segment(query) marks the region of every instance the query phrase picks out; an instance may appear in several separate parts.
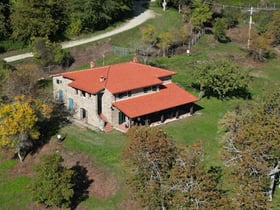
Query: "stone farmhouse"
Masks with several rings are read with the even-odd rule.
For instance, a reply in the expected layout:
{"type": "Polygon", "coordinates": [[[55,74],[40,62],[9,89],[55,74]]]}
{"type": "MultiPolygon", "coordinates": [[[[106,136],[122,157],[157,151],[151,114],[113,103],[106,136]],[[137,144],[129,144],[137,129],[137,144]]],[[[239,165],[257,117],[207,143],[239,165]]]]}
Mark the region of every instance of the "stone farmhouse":
{"type": "Polygon", "coordinates": [[[172,82],[172,77],[175,72],[139,63],[134,59],[133,61],[99,67],[95,67],[92,65],[90,69],[63,73],[53,75],[53,91],[55,99],[64,104],[73,115],[73,120],[76,122],[92,128],[97,128],[104,131],[110,130],[114,128],[125,132],[130,127],[136,124],[156,125],[181,118],[192,114],[193,104],[199,99],[172,82]]]}

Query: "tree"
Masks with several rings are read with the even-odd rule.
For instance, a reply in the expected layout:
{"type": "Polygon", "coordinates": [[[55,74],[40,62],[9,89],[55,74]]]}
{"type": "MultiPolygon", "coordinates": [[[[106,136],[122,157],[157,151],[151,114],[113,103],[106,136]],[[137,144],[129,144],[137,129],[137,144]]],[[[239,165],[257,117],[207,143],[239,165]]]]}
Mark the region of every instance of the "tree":
{"type": "Polygon", "coordinates": [[[204,97],[204,94],[218,96],[216,97],[223,98],[229,96],[237,96],[241,97],[248,96],[246,89],[248,85],[249,79],[248,74],[244,71],[236,64],[229,60],[217,60],[210,62],[204,63],[195,67],[195,71],[193,73],[194,81],[194,85],[197,85],[200,89],[201,92],[200,97],[204,97]]]}
{"type": "Polygon", "coordinates": [[[274,11],[276,12],[273,12],[272,20],[269,23],[267,29],[267,36],[270,37],[271,41],[272,41],[272,45],[276,45],[280,44],[280,27],[279,29],[280,21],[280,12],[278,11],[274,11]]]}
{"type": "Polygon", "coordinates": [[[264,33],[260,35],[255,33],[253,33],[252,37],[252,43],[249,50],[249,55],[251,55],[255,61],[262,62],[266,61],[269,58],[274,57],[272,56],[271,45],[270,47],[271,42],[270,38],[267,35],[267,33],[264,33]]]}
{"type": "Polygon", "coordinates": [[[159,37],[159,42],[158,44],[161,49],[162,49],[163,55],[164,57],[166,54],[166,50],[168,50],[168,49],[172,43],[172,36],[170,32],[164,32],[160,34],[159,37]]]}
{"type": "Polygon", "coordinates": [[[223,192],[219,187],[221,172],[218,168],[212,167],[208,170],[203,170],[203,151],[201,143],[195,144],[190,146],[186,149],[179,149],[174,144],[171,138],[162,129],[155,127],[151,128],[142,126],[140,127],[134,127],[129,130],[128,137],[129,141],[127,146],[124,151],[124,158],[131,168],[129,182],[135,197],[142,202],[143,207],[148,207],[148,209],[181,209],[185,208],[198,209],[215,209],[224,206],[226,209],[227,201],[223,192]]]}
{"type": "Polygon", "coordinates": [[[214,22],[213,28],[214,30],[214,35],[217,40],[224,43],[229,41],[229,39],[226,35],[226,29],[228,29],[228,24],[226,19],[224,18],[216,18],[214,22]]]}
{"type": "Polygon", "coordinates": [[[155,28],[155,26],[150,24],[148,25],[140,28],[142,40],[152,46],[156,43],[155,28]]]}
{"type": "Polygon", "coordinates": [[[211,19],[212,15],[212,13],[210,9],[209,5],[202,0],[195,0],[197,1],[193,1],[192,4],[191,9],[192,9],[190,17],[192,23],[194,28],[194,30],[198,31],[202,28],[204,23],[211,19]]]}
{"type": "Polygon", "coordinates": [[[39,127],[39,123],[50,118],[50,115],[52,110],[51,106],[43,103],[39,100],[35,100],[24,96],[19,96],[14,98],[13,102],[9,104],[5,104],[0,107],[0,122],[1,120],[0,129],[0,146],[6,149],[10,149],[14,151],[18,154],[20,161],[23,161],[24,156],[27,150],[33,146],[32,141],[40,138],[39,127]]]}
{"type": "Polygon", "coordinates": [[[168,173],[175,161],[176,155],[176,149],[171,139],[163,130],[156,128],[151,128],[142,126],[140,127],[135,126],[129,130],[128,135],[129,142],[124,151],[124,159],[127,159],[131,168],[131,172],[130,185],[138,200],[142,201],[143,206],[147,206],[151,209],[156,209],[160,207],[165,210],[168,199],[168,193],[166,190],[166,181],[168,178],[168,173]]]}
{"type": "Polygon", "coordinates": [[[225,7],[222,11],[222,16],[227,20],[227,24],[229,28],[232,28],[236,26],[239,22],[239,18],[241,15],[239,8],[234,8],[228,7],[230,8],[225,7]]]}
{"type": "Polygon", "coordinates": [[[180,150],[176,159],[176,163],[170,172],[169,184],[171,191],[171,201],[173,205],[177,209],[182,209],[186,208],[191,209],[225,209],[229,208],[229,203],[224,191],[221,190],[220,181],[221,181],[222,171],[220,167],[211,167],[206,171],[203,166],[204,153],[203,148],[201,142],[198,142],[180,150]]]}
{"type": "Polygon", "coordinates": [[[64,31],[65,25],[65,13],[64,15],[65,0],[59,0],[55,1],[51,0],[42,1],[32,0],[28,1],[22,0],[14,1],[12,5],[11,24],[13,31],[13,38],[20,39],[26,41],[33,37],[42,37],[47,36],[48,38],[58,36],[58,32],[64,31]]]}
{"type": "Polygon", "coordinates": [[[9,5],[10,7],[9,2],[8,0],[2,0],[0,3],[0,40],[1,40],[7,37],[9,33],[9,16],[10,14],[9,5]]]}
{"type": "Polygon", "coordinates": [[[14,70],[9,74],[8,78],[4,84],[5,89],[3,92],[7,97],[11,99],[16,96],[20,95],[24,95],[34,97],[36,96],[36,92],[38,88],[38,82],[41,77],[42,77],[42,73],[38,68],[38,66],[30,63],[26,63],[26,64],[19,65],[16,70],[14,70]]]}
{"type": "Polygon", "coordinates": [[[183,45],[189,40],[192,34],[191,24],[187,24],[185,23],[182,27],[179,32],[179,36],[180,36],[183,43],[183,45]]]}
{"type": "Polygon", "coordinates": [[[11,65],[9,64],[5,61],[1,59],[0,60],[0,83],[1,97],[4,97],[3,93],[4,91],[4,87],[3,89],[4,85],[2,85],[6,82],[9,77],[10,73],[14,70],[16,69],[11,65]]]}
{"type": "Polygon", "coordinates": [[[232,174],[231,180],[233,184],[235,203],[236,209],[269,209],[271,205],[272,195],[275,184],[280,172],[280,120],[280,89],[271,94],[266,95],[266,99],[248,104],[246,106],[238,107],[234,110],[226,113],[220,122],[221,130],[226,133],[223,136],[224,148],[223,157],[226,166],[231,168],[232,174]]]}
{"type": "Polygon", "coordinates": [[[119,1],[109,0],[94,0],[96,1],[88,0],[71,0],[67,1],[66,10],[68,15],[69,23],[67,27],[66,33],[70,35],[77,35],[82,32],[92,32],[98,30],[103,29],[109,25],[109,24],[122,19],[126,17],[130,12],[132,8],[132,0],[123,0],[119,1]]]}
{"type": "Polygon", "coordinates": [[[70,66],[72,63],[73,59],[70,55],[70,54],[63,50],[60,44],[51,42],[48,38],[43,38],[40,37],[33,39],[32,46],[35,62],[39,64],[41,66],[50,68],[50,66],[55,65],[60,65],[65,66],[63,67],[70,66]]]}
{"type": "Polygon", "coordinates": [[[41,158],[41,162],[37,165],[36,165],[34,169],[35,173],[35,177],[32,183],[31,188],[33,200],[46,205],[47,206],[56,206],[64,208],[69,207],[71,203],[71,200],[74,194],[72,179],[73,175],[74,175],[74,171],[66,168],[62,165],[63,159],[60,154],[54,153],[50,155],[46,155],[41,158]]]}

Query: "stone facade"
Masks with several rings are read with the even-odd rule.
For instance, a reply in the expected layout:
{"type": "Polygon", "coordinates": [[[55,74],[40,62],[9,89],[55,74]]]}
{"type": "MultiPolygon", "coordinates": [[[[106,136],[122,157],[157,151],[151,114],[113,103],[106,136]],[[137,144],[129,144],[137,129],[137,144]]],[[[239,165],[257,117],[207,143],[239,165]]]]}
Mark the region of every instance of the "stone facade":
{"type": "Polygon", "coordinates": [[[61,76],[56,76],[58,77],[53,77],[53,91],[55,100],[60,101],[58,102],[64,103],[68,110],[72,112],[74,119],[79,120],[84,123],[95,127],[103,131],[104,125],[104,121],[99,117],[98,112],[98,94],[90,94],[86,92],[70,87],[69,84],[73,81],[68,79],[61,76]]]}

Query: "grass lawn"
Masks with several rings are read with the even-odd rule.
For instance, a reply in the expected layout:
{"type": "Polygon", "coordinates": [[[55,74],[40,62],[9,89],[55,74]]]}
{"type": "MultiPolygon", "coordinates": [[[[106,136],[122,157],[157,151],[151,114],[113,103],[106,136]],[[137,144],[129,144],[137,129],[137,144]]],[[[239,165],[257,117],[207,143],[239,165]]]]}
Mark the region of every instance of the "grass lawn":
{"type": "Polygon", "coordinates": [[[23,176],[19,177],[10,178],[8,173],[11,168],[15,166],[16,162],[16,160],[11,160],[1,161],[2,159],[0,158],[0,209],[7,210],[22,209],[28,209],[28,206],[31,201],[31,197],[28,189],[29,183],[30,185],[31,178],[23,176]]]}
{"type": "Polygon", "coordinates": [[[125,135],[117,131],[113,131],[109,133],[98,132],[88,129],[79,127],[74,125],[70,125],[61,129],[61,133],[67,133],[67,141],[63,144],[69,149],[84,152],[92,157],[96,160],[99,165],[104,165],[113,170],[117,170],[121,169],[121,152],[123,148],[126,143],[125,135]]]}

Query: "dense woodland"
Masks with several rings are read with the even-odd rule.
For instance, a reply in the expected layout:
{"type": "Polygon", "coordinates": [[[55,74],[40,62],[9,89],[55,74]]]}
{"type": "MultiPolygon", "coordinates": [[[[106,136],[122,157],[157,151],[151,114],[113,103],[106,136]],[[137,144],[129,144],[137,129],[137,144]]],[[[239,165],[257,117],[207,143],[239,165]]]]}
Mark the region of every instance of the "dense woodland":
{"type": "MultiPolygon", "coordinates": [[[[131,191],[133,197],[145,209],[271,209],[276,187],[279,183],[280,161],[280,97],[279,88],[271,86],[271,90],[267,91],[264,97],[253,98],[248,87],[252,79],[251,75],[232,59],[217,59],[200,63],[194,67],[189,86],[203,100],[214,98],[219,101],[242,100],[240,105],[220,116],[218,127],[222,145],[220,158],[224,166],[218,166],[213,163],[204,163],[205,154],[202,142],[198,140],[194,143],[187,146],[178,145],[162,128],[132,127],[126,136],[127,141],[122,153],[122,159],[127,171],[126,183],[131,191]],[[223,185],[224,180],[228,180],[227,187],[223,185]]],[[[13,43],[24,43],[18,48],[30,46],[34,55],[32,62],[14,65],[0,60],[1,99],[0,104],[0,142],[1,152],[12,151],[22,162],[27,154],[35,152],[54,136],[68,121],[70,114],[52,100],[52,94],[44,89],[48,81],[43,78],[50,73],[45,69],[52,65],[68,68],[74,60],[69,52],[62,49],[59,42],[104,29],[133,15],[133,1],[95,0],[51,0],[43,1],[29,0],[5,0],[0,2],[0,51],[5,52],[11,50],[13,43]]],[[[242,48],[248,58],[259,64],[275,59],[278,55],[274,52],[280,43],[280,11],[272,1],[235,1],[171,0],[159,1],[155,3],[161,10],[165,1],[167,7],[177,10],[183,27],[164,31],[157,31],[156,25],[148,24],[139,28],[143,57],[153,56],[153,49],[158,49],[156,56],[162,58],[170,55],[170,49],[182,48],[187,49],[189,41],[203,30],[212,35],[217,43],[226,44],[232,42],[226,31],[243,23],[244,17],[248,18],[248,11],[242,13],[236,6],[256,5],[266,8],[274,7],[274,9],[260,10],[254,14],[255,23],[251,33],[252,39],[250,46],[242,48]]],[[[34,168],[36,177],[31,184],[32,199],[47,206],[70,207],[85,198],[78,197],[79,177],[74,171],[63,166],[63,158],[57,154],[42,157],[41,163],[34,168]]],[[[181,85],[185,85],[185,80],[181,85]]]]}
{"type": "Polygon", "coordinates": [[[81,1],[74,0],[68,1],[63,0],[55,1],[51,0],[45,1],[35,1],[17,0],[13,1],[5,0],[0,2],[0,23],[1,27],[0,34],[0,40],[7,39],[16,39],[28,42],[34,37],[47,37],[51,40],[60,40],[68,36],[78,35],[87,32],[91,32],[102,29],[117,21],[124,19],[129,16],[132,9],[133,0],[112,1],[114,0],[98,1],[85,0],[81,1]]]}

